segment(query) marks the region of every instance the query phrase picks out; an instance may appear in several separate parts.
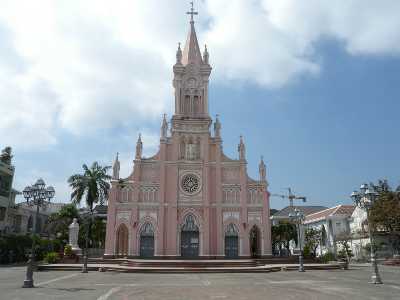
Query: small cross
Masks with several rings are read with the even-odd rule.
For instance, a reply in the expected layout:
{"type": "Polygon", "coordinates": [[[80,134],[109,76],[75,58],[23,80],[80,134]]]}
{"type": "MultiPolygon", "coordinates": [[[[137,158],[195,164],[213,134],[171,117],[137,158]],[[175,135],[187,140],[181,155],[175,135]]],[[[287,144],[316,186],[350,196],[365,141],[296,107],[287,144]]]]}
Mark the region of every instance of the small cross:
{"type": "Polygon", "coordinates": [[[193,15],[199,15],[197,14],[199,13],[194,11],[194,6],[193,8],[194,4],[192,0],[190,3],[191,4],[191,8],[190,12],[187,12],[188,15],[191,15],[191,22],[195,21],[193,19],[193,15]]]}

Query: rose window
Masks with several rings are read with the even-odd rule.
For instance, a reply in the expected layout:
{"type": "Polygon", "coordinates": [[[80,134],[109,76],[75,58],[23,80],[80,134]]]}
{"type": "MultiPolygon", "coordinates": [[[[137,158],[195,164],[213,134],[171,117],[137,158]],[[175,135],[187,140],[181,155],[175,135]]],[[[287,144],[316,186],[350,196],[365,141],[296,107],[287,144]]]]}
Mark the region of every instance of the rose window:
{"type": "Polygon", "coordinates": [[[192,194],[198,191],[200,186],[199,178],[196,175],[192,174],[186,174],[186,175],[182,177],[181,184],[183,190],[187,193],[192,194]]]}

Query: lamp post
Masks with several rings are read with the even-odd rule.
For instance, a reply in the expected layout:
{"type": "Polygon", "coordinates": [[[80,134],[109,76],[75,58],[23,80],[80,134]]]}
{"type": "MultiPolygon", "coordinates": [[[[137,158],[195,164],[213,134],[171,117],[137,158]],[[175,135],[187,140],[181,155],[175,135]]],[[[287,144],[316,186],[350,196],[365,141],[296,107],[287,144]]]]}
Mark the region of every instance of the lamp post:
{"type": "Polygon", "coordinates": [[[289,217],[296,225],[297,230],[298,234],[299,250],[300,250],[299,261],[299,267],[298,271],[301,272],[305,272],[303,261],[303,250],[302,245],[301,226],[302,225],[305,218],[304,214],[299,210],[296,208],[294,211],[294,213],[289,213],[289,217]]]}
{"type": "Polygon", "coordinates": [[[89,246],[90,232],[92,224],[94,214],[92,209],[90,209],[88,210],[90,211],[85,214],[87,219],[87,227],[86,232],[85,245],[83,255],[83,262],[82,273],[88,273],[88,250],[89,246]]]}
{"type": "Polygon", "coordinates": [[[369,220],[370,216],[370,209],[373,205],[377,198],[378,194],[373,189],[373,185],[371,187],[364,183],[360,186],[360,191],[353,191],[350,197],[351,197],[355,204],[362,209],[365,209],[366,213],[367,213],[368,231],[370,239],[371,253],[371,264],[373,272],[371,278],[371,283],[376,284],[383,284],[380,276],[376,259],[376,255],[374,247],[374,240],[371,225],[369,220]]]}
{"type": "Polygon", "coordinates": [[[36,211],[34,227],[32,231],[32,246],[31,251],[28,262],[26,274],[26,278],[23,285],[24,288],[34,288],[33,279],[33,269],[35,257],[34,253],[36,244],[35,239],[35,234],[37,234],[37,225],[39,221],[39,207],[45,207],[55,195],[55,189],[51,186],[46,187],[46,185],[43,179],[38,179],[34,185],[25,187],[23,191],[23,195],[28,205],[32,206],[36,205],[36,211]]]}

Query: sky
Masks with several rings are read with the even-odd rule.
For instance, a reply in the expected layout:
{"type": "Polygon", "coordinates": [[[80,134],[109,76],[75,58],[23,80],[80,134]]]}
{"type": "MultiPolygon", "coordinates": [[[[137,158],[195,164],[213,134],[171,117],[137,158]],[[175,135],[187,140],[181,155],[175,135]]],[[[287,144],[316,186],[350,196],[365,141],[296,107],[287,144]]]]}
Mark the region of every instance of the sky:
{"type": "MultiPolygon", "coordinates": [[[[213,69],[210,82],[210,115],[220,114],[224,152],[232,158],[238,158],[237,147],[240,135],[244,136],[250,177],[257,178],[260,155],[264,156],[270,193],[283,194],[288,186],[308,199],[307,204],[331,206],[350,203],[349,194],[362,183],[385,178],[394,186],[400,185],[400,140],[397,135],[400,125],[400,2],[396,0],[309,0],[305,1],[287,0],[206,0],[194,2],[199,15],[195,17],[197,34],[201,45],[207,44],[213,69]]],[[[66,181],[70,175],[81,172],[81,165],[98,161],[105,165],[111,165],[116,153],[120,153],[122,177],[128,176],[132,169],[137,135],[142,132],[145,157],[157,152],[162,114],[172,115],[174,104],[172,83],[173,67],[178,42],[184,43],[189,28],[188,1],[88,0],[52,1],[0,0],[0,147],[12,146],[16,170],[14,188],[21,190],[41,177],[56,189],[56,202],[69,202],[71,192],[66,181]]],[[[282,208],[288,204],[286,200],[271,197],[271,208],[282,208]]]]}

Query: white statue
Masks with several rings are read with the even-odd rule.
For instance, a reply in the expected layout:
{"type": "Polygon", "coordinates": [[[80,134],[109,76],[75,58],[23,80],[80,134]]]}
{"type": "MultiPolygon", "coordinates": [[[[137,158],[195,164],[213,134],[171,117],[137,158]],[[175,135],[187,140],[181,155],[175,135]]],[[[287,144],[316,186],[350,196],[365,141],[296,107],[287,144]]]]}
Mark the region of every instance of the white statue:
{"type": "Polygon", "coordinates": [[[72,223],[69,226],[69,244],[75,253],[80,251],[81,250],[78,245],[79,223],[78,225],[77,218],[74,218],[72,223]]]}

